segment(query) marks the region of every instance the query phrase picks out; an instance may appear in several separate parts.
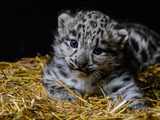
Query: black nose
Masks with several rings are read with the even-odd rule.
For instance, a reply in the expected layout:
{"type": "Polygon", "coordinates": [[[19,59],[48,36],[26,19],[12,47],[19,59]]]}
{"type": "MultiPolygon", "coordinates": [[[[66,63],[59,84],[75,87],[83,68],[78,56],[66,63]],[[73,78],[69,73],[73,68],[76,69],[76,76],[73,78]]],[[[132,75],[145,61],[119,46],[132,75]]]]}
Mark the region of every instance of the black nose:
{"type": "Polygon", "coordinates": [[[78,61],[76,58],[75,63],[79,68],[82,68],[87,66],[87,60],[82,61],[78,61]]]}

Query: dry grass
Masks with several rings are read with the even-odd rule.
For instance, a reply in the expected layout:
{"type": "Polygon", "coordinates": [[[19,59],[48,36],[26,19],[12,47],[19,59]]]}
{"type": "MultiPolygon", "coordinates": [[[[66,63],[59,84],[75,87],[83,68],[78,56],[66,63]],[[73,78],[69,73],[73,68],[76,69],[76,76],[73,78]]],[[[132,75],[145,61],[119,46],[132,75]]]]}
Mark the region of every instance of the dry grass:
{"type": "MultiPolygon", "coordinates": [[[[132,111],[127,109],[128,102],[122,101],[118,103],[114,103],[107,97],[89,97],[86,99],[76,95],[78,100],[72,103],[67,101],[50,100],[47,96],[47,94],[41,83],[41,72],[44,65],[46,61],[47,57],[38,57],[33,58],[25,58],[13,63],[4,62],[0,62],[0,119],[5,120],[37,120],[41,119],[50,120],[48,119],[57,120],[122,120],[120,119],[127,120],[160,120],[160,101],[151,99],[150,100],[153,107],[148,108],[144,110],[138,110],[132,111]]],[[[152,87],[153,88],[159,89],[157,84],[153,84],[151,88],[147,86],[149,86],[152,82],[148,84],[145,80],[151,79],[152,80],[160,80],[160,66],[155,66],[149,68],[147,72],[141,73],[139,77],[140,78],[140,83],[145,84],[144,89],[149,91],[152,87]]],[[[159,99],[159,94],[153,90],[153,96],[159,99]]],[[[71,90],[70,93],[75,95],[71,90]]],[[[64,83],[59,83],[62,84],[64,83]]]]}

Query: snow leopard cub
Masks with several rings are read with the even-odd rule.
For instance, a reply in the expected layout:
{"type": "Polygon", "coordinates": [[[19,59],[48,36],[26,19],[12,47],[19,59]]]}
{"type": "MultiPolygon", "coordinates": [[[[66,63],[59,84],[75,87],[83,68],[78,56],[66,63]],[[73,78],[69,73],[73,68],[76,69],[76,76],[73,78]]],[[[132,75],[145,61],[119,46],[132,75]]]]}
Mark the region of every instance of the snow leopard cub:
{"type": "Polygon", "coordinates": [[[144,103],[145,102],[138,100],[144,96],[140,88],[136,85],[135,78],[136,73],[143,68],[149,64],[153,64],[160,61],[160,37],[156,33],[141,25],[135,24],[119,23],[108,16],[98,11],[78,11],[75,15],[65,12],[59,15],[58,20],[58,33],[55,37],[54,44],[53,43],[54,54],[52,60],[48,63],[44,69],[43,76],[43,82],[48,92],[49,96],[63,100],[74,100],[75,98],[69,94],[67,90],[57,82],[62,80],[67,86],[81,94],[96,94],[100,86],[104,90],[105,94],[111,96],[114,100],[118,96],[122,96],[126,100],[133,100],[133,103],[131,105],[132,108],[139,108],[144,107],[144,103]]]}

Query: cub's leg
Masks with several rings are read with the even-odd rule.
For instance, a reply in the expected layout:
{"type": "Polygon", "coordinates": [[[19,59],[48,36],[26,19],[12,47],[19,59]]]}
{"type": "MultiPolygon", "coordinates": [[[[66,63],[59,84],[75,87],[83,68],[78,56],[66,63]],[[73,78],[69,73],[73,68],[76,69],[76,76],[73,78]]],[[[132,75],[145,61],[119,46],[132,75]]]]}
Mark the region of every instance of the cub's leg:
{"type": "MultiPolygon", "coordinates": [[[[64,79],[60,73],[59,72],[60,69],[55,66],[57,65],[51,64],[53,65],[49,64],[50,65],[46,66],[43,72],[43,83],[47,91],[50,98],[55,98],[61,100],[67,100],[72,101],[76,98],[70,94],[63,86],[58,83],[59,80],[63,80],[64,79]]],[[[71,87],[70,89],[72,89],[71,87]]]]}
{"type": "Polygon", "coordinates": [[[116,100],[117,97],[120,96],[124,99],[128,101],[132,101],[132,102],[129,107],[133,109],[139,109],[144,107],[144,101],[142,100],[143,94],[139,87],[136,84],[133,76],[129,72],[125,72],[119,71],[114,73],[109,77],[107,78],[105,82],[106,82],[103,86],[104,91],[105,93],[113,98],[113,100],[116,100]]]}

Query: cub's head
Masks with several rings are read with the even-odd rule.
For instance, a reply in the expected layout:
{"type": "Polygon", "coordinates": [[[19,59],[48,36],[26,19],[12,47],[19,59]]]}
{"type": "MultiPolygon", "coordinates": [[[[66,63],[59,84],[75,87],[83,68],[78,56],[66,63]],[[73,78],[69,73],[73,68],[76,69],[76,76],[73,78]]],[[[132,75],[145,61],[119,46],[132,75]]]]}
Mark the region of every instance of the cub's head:
{"type": "Polygon", "coordinates": [[[124,56],[123,52],[126,41],[128,38],[128,34],[126,30],[121,27],[113,20],[112,20],[107,16],[100,12],[96,11],[81,11],[72,16],[70,13],[63,13],[59,15],[58,20],[58,34],[56,37],[56,41],[54,47],[56,56],[58,57],[62,57],[64,58],[71,69],[75,69],[80,70],[85,72],[89,72],[97,70],[104,71],[104,72],[109,71],[121,65],[123,61],[124,56]]]}

